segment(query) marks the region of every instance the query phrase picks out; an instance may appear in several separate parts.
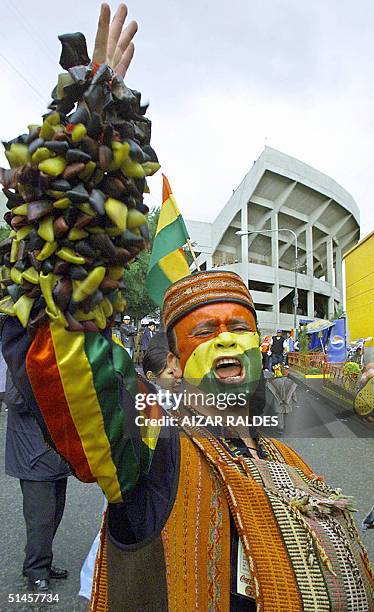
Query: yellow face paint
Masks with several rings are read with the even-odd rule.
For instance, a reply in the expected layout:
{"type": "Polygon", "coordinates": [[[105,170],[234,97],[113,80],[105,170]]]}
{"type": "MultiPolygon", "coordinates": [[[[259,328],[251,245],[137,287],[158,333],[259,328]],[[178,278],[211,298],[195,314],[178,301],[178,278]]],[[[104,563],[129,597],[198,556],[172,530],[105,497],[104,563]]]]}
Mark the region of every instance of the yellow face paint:
{"type": "Polygon", "coordinates": [[[229,357],[237,357],[239,360],[243,354],[248,350],[259,346],[259,336],[257,332],[238,333],[224,332],[205,342],[197,346],[186,362],[183,374],[185,379],[200,382],[203,377],[213,370],[214,363],[220,358],[229,357]]]}

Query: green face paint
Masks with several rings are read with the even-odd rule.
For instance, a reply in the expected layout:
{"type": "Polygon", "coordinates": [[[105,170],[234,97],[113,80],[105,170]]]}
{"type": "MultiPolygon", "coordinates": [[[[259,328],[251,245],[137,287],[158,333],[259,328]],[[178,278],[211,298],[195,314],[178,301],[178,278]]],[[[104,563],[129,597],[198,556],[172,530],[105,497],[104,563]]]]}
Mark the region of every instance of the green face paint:
{"type": "Polygon", "coordinates": [[[186,362],[183,373],[184,378],[191,384],[206,392],[217,394],[222,393],[244,394],[248,397],[254,393],[260,379],[262,369],[261,354],[259,346],[259,337],[257,332],[246,332],[242,333],[224,332],[211,339],[196,346],[186,362]]]}

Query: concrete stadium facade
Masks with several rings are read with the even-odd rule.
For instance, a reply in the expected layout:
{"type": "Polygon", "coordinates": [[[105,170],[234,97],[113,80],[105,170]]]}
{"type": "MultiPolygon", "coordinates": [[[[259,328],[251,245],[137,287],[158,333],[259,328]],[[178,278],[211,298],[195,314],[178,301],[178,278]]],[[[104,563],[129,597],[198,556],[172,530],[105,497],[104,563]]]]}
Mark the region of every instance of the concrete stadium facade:
{"type": "Polygon", "coordinates": [[[187,220],[187,226],[202,269],[225,269],[237,272],[247,282],[257,309],[261,333],[272,333],[277,327],[289,331],[293,326],[293,304],[295,281],[295,246],[293,235],[284,229],[293,230],[297,235],[298,247],[297,283],[299,296],[298,319],[328,318],[334,311],[335,307],[342,305],[343,293],[342,256],[359,241],[360,219],[359,210],[352,196],[331,178],[302,162],[270,147],[265,147],[264,151],[244,178],[216,219],[212,223],[187,220]],[[236,231],[263,232],[239,236],[236,231]]]}

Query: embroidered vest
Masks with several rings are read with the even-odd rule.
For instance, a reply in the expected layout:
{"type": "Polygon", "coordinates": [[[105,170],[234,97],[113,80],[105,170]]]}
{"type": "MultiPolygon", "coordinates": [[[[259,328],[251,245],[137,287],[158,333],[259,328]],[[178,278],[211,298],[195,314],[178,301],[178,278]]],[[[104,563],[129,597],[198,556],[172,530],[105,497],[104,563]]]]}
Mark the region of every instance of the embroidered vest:
{"type": "Polygon", "coordinates": [[[175,612],[195,610],[199,612],[230,612],[230,510],[234,519],[250,570],[250,592],[256,601],[257,611],[273,612],[284,610],[288,612],[327,612],[332,611],[373,612],[373,578],[366,554],[342,496],[316,477],[294,451],[278,441],[261,440],[268,459],[259,461],[233,457],[216,439],[191,428],[181,438],[180,478],[174,506],[160,535],[145,546],[133,552],[118,551],[107,537],[104,520],[96,563],[90,612],[175,612]]]}

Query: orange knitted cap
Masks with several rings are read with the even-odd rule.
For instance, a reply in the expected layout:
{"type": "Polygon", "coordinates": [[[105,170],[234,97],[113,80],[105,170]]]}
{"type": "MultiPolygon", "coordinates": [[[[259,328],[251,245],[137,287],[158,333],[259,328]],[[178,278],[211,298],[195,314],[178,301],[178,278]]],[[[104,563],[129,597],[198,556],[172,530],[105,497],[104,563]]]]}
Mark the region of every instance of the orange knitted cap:
{"type": "Polygon", "coordinates": [[[178,320],[193,310],[210,303],[225,302],[232,302],[239,303],[251,310],[256,318],[256,313],[251,295],[248,289],[239,275],[233,272],[225,271],[206,271],[196,273],[177,281],[168,288],[164,296],[163,313],[164,324],[167,329],[173,327],[178,320]]]}

